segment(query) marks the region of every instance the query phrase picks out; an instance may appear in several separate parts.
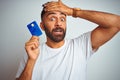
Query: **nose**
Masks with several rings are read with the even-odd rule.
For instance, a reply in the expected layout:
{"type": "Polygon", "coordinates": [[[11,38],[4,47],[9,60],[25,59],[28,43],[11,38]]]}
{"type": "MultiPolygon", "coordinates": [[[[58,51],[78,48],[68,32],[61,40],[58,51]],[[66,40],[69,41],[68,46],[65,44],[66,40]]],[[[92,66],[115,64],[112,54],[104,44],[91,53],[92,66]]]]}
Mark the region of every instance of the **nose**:
{"type": "Polygon", "coordinates": [[[62,24],[61,25],[61,20],[59,19],[57,19],[55,25],[56,27],[60,27],[62,24]]]}

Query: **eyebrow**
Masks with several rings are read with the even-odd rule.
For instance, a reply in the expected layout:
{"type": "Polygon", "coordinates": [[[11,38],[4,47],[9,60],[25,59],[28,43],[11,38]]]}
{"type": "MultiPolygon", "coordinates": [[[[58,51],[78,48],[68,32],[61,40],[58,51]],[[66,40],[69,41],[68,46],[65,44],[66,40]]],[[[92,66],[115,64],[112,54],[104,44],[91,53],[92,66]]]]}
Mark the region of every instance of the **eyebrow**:
{"type": "MultiPolygon", "coordinates": [[[[57,14],[53,12],[49,12],[46,16],[48,16],[52,14],[57,14]]],[[[65,16],[67,15],[61,12],[60,13],[60,14],[65,16]]]]}
{"type": "Polygon", "coordinates": [[[66,16],[66,14],[61,12],[62,15],[66,16]]]}

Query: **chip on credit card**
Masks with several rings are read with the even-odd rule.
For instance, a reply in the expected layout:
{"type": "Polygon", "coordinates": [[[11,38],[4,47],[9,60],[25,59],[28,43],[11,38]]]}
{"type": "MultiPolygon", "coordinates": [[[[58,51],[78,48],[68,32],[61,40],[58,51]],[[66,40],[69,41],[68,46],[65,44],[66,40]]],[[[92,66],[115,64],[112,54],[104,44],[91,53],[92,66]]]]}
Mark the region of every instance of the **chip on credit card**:
{"type": "Polygon", "coordinates": [[[42,31],[40,29],[36,21],[34,21],[29,24],[27,26],[29,30],[33,37],[34,36],[38,36],[42,35],[42,31]]]}

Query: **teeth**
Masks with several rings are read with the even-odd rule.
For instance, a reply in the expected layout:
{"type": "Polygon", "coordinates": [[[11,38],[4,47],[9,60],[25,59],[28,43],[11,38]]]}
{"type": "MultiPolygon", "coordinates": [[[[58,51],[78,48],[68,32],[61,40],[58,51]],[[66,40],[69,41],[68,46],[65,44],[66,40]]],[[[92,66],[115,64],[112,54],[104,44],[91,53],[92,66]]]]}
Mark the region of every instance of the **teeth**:
{"type": "Polygon", "coordinates": [[[55,30],[55,32],[62,32],[60,31],[62,30],[59,29],[55,30]]]}
{"type": "Polygon", "coordinates": [[[60,32],[60,30],[55,30],[58,32],[60,32]]]}

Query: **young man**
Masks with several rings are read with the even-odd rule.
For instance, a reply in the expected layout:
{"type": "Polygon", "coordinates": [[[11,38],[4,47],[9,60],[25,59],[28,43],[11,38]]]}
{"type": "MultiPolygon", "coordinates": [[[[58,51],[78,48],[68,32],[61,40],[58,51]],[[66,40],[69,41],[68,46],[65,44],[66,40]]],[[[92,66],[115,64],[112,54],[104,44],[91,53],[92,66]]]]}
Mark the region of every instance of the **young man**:
{"type": "Polygon", "coordinates": [[[71,8],[65,5],[59,0],[58,2],[49,2],[43,5],[43,7],[44,7],[41,15],[42,21],[40,24],[41,28],[45,31],[47,38],[47,42],[39,45],[39,38],[35,36],[31,36],[33,37],[25,44],[25,47],[27,54],[24,59],[21,63],[16,77],[17,77],[18,80],[86,80],[86,67],[87,59],[102,45],[111,39],[114,35],[120,31],[120,16],[112,14],[95,11],[85,10],[83,10],[75,8],[71,8]],[[66,32],[66,16],[71,16],[85,19],[95,23],[99,25],[97,28],[90,32],[85,33],[82,35],[74,39],[68,40],[64,40],[64,39],[66,32]]]}

